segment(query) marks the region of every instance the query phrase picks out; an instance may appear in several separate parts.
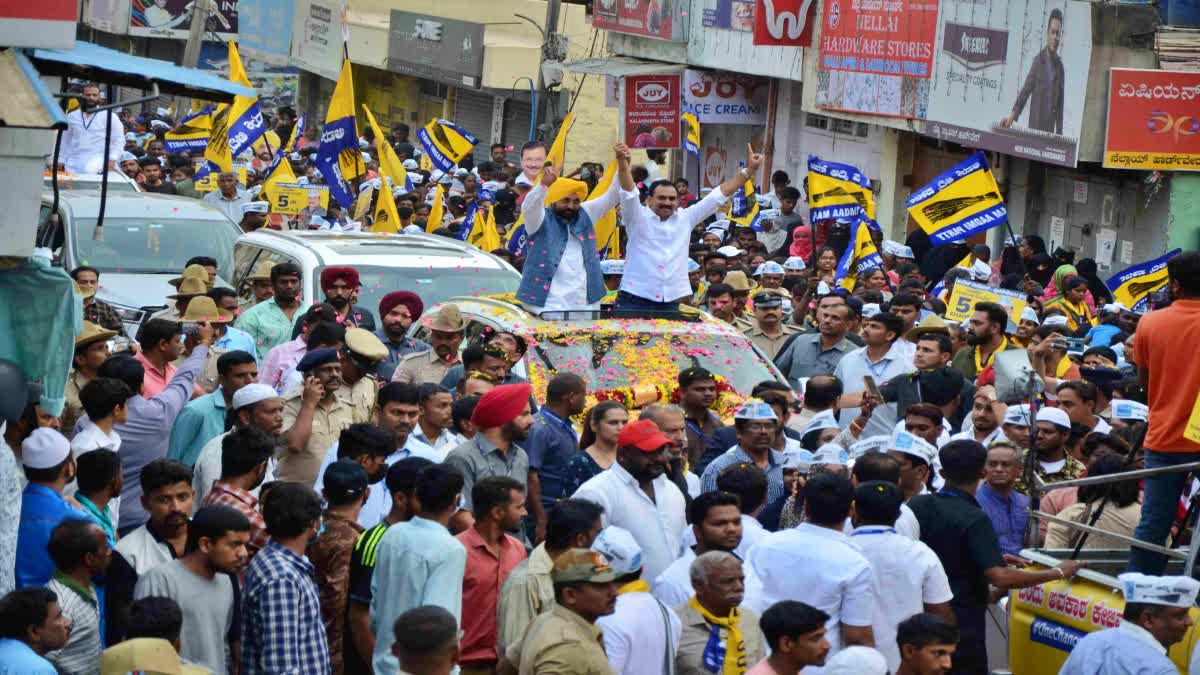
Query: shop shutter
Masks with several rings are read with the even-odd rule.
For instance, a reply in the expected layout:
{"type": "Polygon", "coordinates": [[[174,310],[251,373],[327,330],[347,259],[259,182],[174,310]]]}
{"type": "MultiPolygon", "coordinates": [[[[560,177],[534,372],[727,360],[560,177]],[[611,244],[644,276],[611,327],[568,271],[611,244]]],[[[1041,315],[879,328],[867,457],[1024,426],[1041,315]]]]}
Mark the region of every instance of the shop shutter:
{"type": "Polygon", "coordinates": [[[530,120],[532,109],[529,102],[509,98],[506,102],[502,138],[501,142],[514,149],[506,154],[506,159],[515,164],[519,164],[520,156],[520,147],[529,140],[530,120]]]}
{"type": "Polygon", "coordinates": [[[486,160],[491,142],[491,132],[493,105],[493,97],[489,94],[467,89],[460,88],[456,90],[455,115],[453,121],[477,137],[479,141],[475,148],[473,155],[475,163],[486,160]]]}

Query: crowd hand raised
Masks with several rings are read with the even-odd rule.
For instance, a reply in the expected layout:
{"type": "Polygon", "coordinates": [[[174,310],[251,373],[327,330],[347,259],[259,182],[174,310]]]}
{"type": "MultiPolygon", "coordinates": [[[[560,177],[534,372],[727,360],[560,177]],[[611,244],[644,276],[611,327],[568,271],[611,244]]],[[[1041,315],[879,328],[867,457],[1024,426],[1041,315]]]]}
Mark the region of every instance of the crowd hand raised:
{"type": "Polygon", "coordinates": [[[553,184],[558,177],[555,167],[552,164],[548,163],[544,167],[542,171],[541,184],[547,188],[553,184]]]}
{"type": "Polygon", "coordinates": [[[764,161],[764,155],[760,153],[755,152],[752,144],[748,143],[747,147],[748,151],[746,165],[747,172],[752,174],[756,172],[764,161]]]}
{"type": "Polygon", "coordinates": [[[631,153],[628,145],[622,142],[619,142],[613,145],[614,149],[615,157],[618,161],[628,161],[631,157],[631,153]]]}

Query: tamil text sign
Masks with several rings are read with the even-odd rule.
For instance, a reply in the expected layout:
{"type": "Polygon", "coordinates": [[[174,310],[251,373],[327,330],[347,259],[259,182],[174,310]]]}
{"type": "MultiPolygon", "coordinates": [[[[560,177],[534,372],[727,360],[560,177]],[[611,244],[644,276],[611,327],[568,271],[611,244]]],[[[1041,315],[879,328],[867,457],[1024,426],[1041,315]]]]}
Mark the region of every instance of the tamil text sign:
{"type": "Polygon", "coordinates": [[[1113,68],[1110,79],[1104,165],[1109,168],[1177,171],[1200,171],[1200,72],[1124,69],[1113,68]]]}

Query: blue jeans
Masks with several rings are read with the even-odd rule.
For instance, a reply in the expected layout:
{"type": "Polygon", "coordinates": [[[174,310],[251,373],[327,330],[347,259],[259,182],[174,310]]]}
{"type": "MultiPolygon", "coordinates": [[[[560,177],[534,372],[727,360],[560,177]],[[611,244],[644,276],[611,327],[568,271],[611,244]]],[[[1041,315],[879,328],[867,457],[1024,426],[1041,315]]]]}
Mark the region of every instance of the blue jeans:
{"type": "Polygon", "coordinates": [[[615,311],[619,312],[630,311],[647,311],[670,312],[678,311],[679,304],[676,302],[659,302],[647,299],[625,291],[619,291],[616,300],[615,311]]]}
{"type": "MultiPolygon", "coordinates": [[[[1144,493],[1140,520],[1134,536],[1141,541],[1159,543],[1166,541],[1175,516],[1179,500],[1190,476],[1188,472],[1175,472],[1144,478],[1144,493]]],[[[1166,568],[1166,557],[1158,553],[1131,546],[1128,570],[1151,575],[1161,575],[1166,568]]],[[[1200,461],[1200,453],[1173,452],[1169,453],[1158,452],[1146,449],[1145,454],[1145,469],[1173,466],[1200,461]]]]}

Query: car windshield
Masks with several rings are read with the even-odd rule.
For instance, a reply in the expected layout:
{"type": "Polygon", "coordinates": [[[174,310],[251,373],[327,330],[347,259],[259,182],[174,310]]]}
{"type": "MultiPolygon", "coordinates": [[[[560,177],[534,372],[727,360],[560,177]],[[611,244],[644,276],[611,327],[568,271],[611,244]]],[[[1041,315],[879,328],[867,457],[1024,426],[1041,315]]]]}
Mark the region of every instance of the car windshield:
{"type": "Polygon", "coordinates": [[[220,276],[229,278],[233,246],[240,231],[223,220],[197,220],[182,218],[105,218],[101,229],[97,234],[95,218],[77,218],[73,220],[76,264],[89,265],[104,271],[151,273],[177,273],[185,267],[188,260],[197,256],[207,256],[216,259],[220,276]]]}
{"type": "MultiPolygon", "coordinates": [[[[94,179],[90,178],[84,179],[66,177],[59,175],[59,190],[98,190],[102,186],[98,176],[94,179]]],[[[109,179],[107,190],[111,192],[137,192],[136,188],[132,182],[125,180],[109,179]]],[[[47,178],[44,181],[44,188],[47,192],[53,189],[51,179],[47,178]]]]}
{"type": "MultiPolygon", "coordinates": [[[[444,268],[389,267],[350,264],[359,273],[361,288],[356,304],[369,310],[376,320],[376,325],[380,325],[378,311],[380,299],[386,294],[396,290],[410,290],[419,296],[427,308],[455,296],[475,296],[515,292],[520,282],[520,275],[513,270],[496,268],[444,268]]],[[[322,266],[313,273],[314,297],[320,299],[325,297],[319,286],[322,266]]]]}
{"type": "Polygon", "coordinates": [[[524,361],[533,379],[545,381],[555,372],[571,372],[585,378],[589,392],[639,385],[661,385],[669,390],[675,388],[678,371],[697,365],[725,378],[743,396],[748,395],[757,383],[778,379],[744,337],[693,333],[649,333],[597,330],[584,332],[539,333],[524,361]]]}

